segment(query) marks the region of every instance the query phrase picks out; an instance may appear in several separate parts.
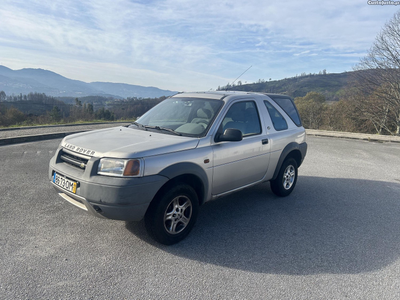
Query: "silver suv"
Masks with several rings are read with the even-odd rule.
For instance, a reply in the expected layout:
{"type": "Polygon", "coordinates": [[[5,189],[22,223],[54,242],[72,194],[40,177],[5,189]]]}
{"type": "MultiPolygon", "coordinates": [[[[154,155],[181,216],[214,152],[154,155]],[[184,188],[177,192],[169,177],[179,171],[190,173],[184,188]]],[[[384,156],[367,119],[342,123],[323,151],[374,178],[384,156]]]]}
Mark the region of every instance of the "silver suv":
{"type": "Polygon", "coordinates": [[[173,244],[185,238],[194,226],[200,205],[208,201],[262,182],[269,181],[273,192],[279,196],[288,196],[296,185],[298,170],[307,152],[306,135],[292,98],[283,95],[237,92],[207,92],[203,93],[182,93],[165,100],[150,110],[131,125],[70,135],[63,139],[49,165],[49,179],[61,197],[78,207],[95,215],[112,219],[138,221],[144,218],[148,233],[157,241],[164,244],[173,244]]]}

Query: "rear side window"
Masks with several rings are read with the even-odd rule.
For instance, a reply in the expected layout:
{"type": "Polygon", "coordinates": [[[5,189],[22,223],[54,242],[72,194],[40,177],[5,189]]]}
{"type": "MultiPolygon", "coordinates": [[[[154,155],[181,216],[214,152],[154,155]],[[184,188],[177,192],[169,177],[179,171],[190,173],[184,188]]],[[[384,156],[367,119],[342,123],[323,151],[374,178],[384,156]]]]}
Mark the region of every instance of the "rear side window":
{"type": "Polygon", "coordinates": [[[299,116],[298,112],[291,98],[287,97],[277,96],[268,96],[271,98],[283,109],[297,126],[301,126],[301,120],[299,116]]]}
{"type": "Polygon", "coordinates": [[[264,101],[265,104],[269,113],[274,126],[275,130],[279,131],[283,130],[288,129],[288,126],[286,121],[284,118],[276,108],[267,101],[264,101]]]}

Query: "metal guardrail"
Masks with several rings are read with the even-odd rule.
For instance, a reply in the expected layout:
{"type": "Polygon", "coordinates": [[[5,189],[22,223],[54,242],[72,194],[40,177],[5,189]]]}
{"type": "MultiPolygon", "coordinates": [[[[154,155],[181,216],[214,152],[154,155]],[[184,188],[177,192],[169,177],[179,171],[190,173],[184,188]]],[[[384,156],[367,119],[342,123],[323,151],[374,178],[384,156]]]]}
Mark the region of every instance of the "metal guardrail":
{"type": "Polygon", "coordinates": [[[18,129],[14,128],[8,130],[4,130],[0,131],[0,145],[6,145],[29,142],[52,139],[61,138],[71,134],[92,130],[116,126],[125,125],[129,124],[129,122],[106,122],[102,123],[95,123],[73,124],[60,125],[40,126],[22,127],[18,129]],[[43,132],[38,133],[38,129],[43,132]],[[83,128],[88,125],[88,128],[83,128]],[[62,130],[63,127],[66,130],[62,130]]]}
{"type": "Polygon", "coordinates": [[[16,130],[35,129],[45,128],[62,127],[72,127],[76,126],[93,125],[113,124],[125,124],[130,122],[94,122],[92,123],[88,123],[72,124],[68,124],[50,125],[30,126],[19,127],[1,128],[0,127],[0,131],[12,131],[16,130]]]}

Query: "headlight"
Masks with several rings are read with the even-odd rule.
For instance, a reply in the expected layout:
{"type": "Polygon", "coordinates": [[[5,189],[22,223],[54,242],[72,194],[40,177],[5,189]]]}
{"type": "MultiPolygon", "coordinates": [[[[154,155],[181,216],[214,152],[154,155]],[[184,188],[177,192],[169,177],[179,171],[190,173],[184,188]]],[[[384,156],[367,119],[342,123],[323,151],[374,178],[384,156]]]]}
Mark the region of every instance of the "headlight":
{"type": "Polygon", "coordinates": [[[141,159],[130,159],[132,160],[116,159],[104,158],[100,160],[97,173],[101,175],[113,176],[124,177],[136,177],[143,176],[144,165],[144,161],[141,159]]]}

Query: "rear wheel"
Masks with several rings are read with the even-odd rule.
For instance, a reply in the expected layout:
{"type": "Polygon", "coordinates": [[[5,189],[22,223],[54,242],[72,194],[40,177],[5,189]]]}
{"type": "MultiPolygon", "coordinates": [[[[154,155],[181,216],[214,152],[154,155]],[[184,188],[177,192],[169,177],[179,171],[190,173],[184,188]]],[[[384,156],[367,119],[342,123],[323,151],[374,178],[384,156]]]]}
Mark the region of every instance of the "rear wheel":
{"type": "Polygon", "coordinates": [[[296,184],[298,175],[298,166],[296,160],[292,158],[288,158],[283,163],[276,179],[270,181],[271,188],[274,194],[278,196],[283,197],[288,196],[293,190],[296,184]]]}
{"type": "Polygon", "coordinates": [[[191,231],[196,221],[198,212],[198,198],[196,193],[191,186],[184,184],[178,184],[180,185],[173,186],[163,194],[153,200],[145,216],[145,223],[148,233],[158,242],[167,245],[174,244],[184,239],[191,231]]]}

